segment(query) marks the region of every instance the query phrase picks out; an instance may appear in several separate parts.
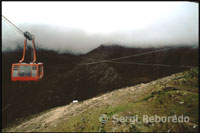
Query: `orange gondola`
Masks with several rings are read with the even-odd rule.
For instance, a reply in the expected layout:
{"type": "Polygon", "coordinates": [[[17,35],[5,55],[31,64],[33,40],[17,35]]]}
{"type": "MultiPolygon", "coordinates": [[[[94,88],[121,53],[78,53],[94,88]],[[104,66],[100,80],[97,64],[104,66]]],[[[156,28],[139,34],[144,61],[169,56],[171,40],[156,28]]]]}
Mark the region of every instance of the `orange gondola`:
{"type": "Polygon", "coordinates": [[[36,52],[35,47],[34,36],[32,35],[28,32],[24,32],[24,35],[26,39],[24,41],[24,46],[22,59],[17,63],[12,64],[11,73],[11,81],[37,81],[43,78],[44,72],[43,67],[43,63],[36,63],[36,52]],[[32,40],[33,48],[34,58],[32,62],[30,63],[23,63],[25,55],[26,49],[27,39],[30,40],[32,40]]]}

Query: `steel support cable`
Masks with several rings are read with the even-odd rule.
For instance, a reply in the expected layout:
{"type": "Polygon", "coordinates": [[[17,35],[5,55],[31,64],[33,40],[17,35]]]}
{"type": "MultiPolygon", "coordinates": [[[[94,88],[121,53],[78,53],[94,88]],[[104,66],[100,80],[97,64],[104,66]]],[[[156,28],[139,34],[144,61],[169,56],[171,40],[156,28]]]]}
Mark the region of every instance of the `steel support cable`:
{"type": "Polygon", "coordinates": [[[2,16],[4,19],[3,20],[10,25],[14,27],[15,27],[15,28],[18,32],[23,34],[24,32],[14,24],[4,16],[2,14],[2,16]]]}
{"type": "MultiPolygon", "coordinates": [[[[168,67],[181,68],[179,67],[184,68],[194,68],[191,66],[186,66],[184,65],[178,66],[163,64],[156,64],[150,63],[134,62],[122,62],[112,61],[115,60],[121,59],[127,57],[125,58],[129,57],[133,57],[131,54],[130,56],[120,57],[121,58],[116,58],[109,60],[101,60],[90,58],[82,57],[80,58],[91,60],[98,60],[95,62],[93,62],[81,64],[78,65],[88,65],[100,63],[104,63],[106,62],[111,63],[126,64],[138,65],[142,65],[155,66],[168,67]]],[[[134,55],[134,56],[138,55],[136,56],[152,53],[157,52],[159,51],[153,51],[151,52],[143,53],[134,55]]]]}
{"type": "MultiPolygon", "coordinates": [[[[134,62],[121,62],[115,61],[105,60],[102,62],[92,62],[89,64],[88,62],[87,64],[83,64],[81,65],[86,65],[90,64],[89,65],[91,64],[102,63],[108,62],[109,63],[125,64],[138,65],[154,66],[168,67],[181,68],[194,68],[191,66],[186,66],[184,65],[178,66],[163,64],[158,64],[148,63],[134,62]]],[[[87,59],[91,59],[91,60],[93,59],[89,58],[87,59]]]]}
{"type": "MultiPolygon", "coordinates": [[[[171,48],[164,48],[166,49],[162,49],[148,52],[137,54],[126,56],[116,58],[104,60],[101,60],[92,62],[80,64],[78,65],[90,65],[94,64],[101,63],[108,61],[114,61],[118,60],[125,59],[132,57],[137,57],[138,56],[150,54],[160,52],[166,51],[170,49],[173,49],[171,48]]],[[[93,60],[91,58],[86,58],[84,59],[88,59],[93,60]]]]}
{"type": "Polygon", "coordinates": [[[106,62],[113,63],[126,64],[140,65],[144,65],[155,66],[159,66],[168,67],[181,68],[179,67],[186,68],[194,68],[191,66],[186,66],[184,65],[178,66],[163,64],[158,64],[146,63],[132,62],[122,62],[112,61],[108,61],[106,62]]]}
{"type": "MultiPolygon", "coordinates": [[[[104,61],[105,62],[110,60],[103,60],[90,58],[84,57],[80,57],[80,58],[88,60],[97,61],[95,62],[100,61],[104,61]]],[[[134,60],[134,64],[135,63],[147,62],[149,61],[143,61],[135,62],[134,60]]],[[[91,63],[93,62],[88,62],[91,63]]]]}
{"type": "Polygon", "coordinates": [[[166,49],[162,49],[148,52],[138,54],[126,56],[117,58],[109,59],[109,60],[113,61],[117,60],[124,59],[132,57],[137,57],[138,56],[145,55],[153,53],[161,52],[166,51],[170,49],[173,49],[171,48],[164,48],[166,49]]]}

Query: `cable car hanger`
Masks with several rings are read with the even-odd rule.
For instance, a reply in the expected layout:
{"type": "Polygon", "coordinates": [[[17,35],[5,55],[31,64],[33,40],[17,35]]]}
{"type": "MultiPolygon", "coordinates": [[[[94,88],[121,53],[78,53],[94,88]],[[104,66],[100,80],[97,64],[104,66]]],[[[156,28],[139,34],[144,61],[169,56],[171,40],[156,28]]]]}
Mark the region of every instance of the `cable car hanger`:
{"type": "Polygon", "coordinates": [[[2,16],[6,21],[4,22],[6,22],[15,28],[19,33],[23,34],[25,38],[24,43],[24,47],[22,59],[18,62],[21,63],[25,60],[24,59],[26,50],[27,39],[31,41],[32,41],[33,48],[34,58],[32,62],[33,63],[37,62],[36,61],[35,43],[34,39],[35,41],[35,36],[30,33],[27,31],[24,32],[19,28],[15,25],[9,20],[4,16],[2,14],[2,16]]]}
{"type": "Polygon", "coordinates": [[[34,58],[32,62],[33,63],[37,62],[36,61],[36,55],[35,44],[35,40],[34,42],[35,37],[33,35],[26,31],[25,33],[24,31],[24,36],[26,39],[24,41],[24,46],[22,59],[18,62],[21,63],[25,60],[24,59],[26,50],[27,39],[31,41],[32,41],[33,48],[34,58]]]}

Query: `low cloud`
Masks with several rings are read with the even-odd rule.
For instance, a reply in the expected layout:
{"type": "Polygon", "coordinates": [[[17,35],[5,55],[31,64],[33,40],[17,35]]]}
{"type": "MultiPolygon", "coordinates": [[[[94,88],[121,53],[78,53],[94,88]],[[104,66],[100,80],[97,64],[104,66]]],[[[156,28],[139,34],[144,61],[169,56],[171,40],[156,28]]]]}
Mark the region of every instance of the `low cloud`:
{"type": "MultiPolygon", "coordinates": [[[[97,47],[102,44],[108,45],[113,44],[117,44],[130,47],[148,47],[152,46],[156,47],[170,45],[185,45],[198,46],[198,13],[198,9],[188,5],[186,13],[181,7],[182,10],[175,14],[170,16],[166,16],[164,15],[158,19],[155,23],[150,23],[146,26],[140,28],[119,30],[107,33],[102,33],[98,32],[94,33],[89,33],[79,28],[70,28],[63,26],[54,25],[46,24],[36,24],[24,23],[18,24],[19,27],[26,30],[35,35],[36,39],[36,47],[41,48],[53,50],[60,52],[70,52],[78,54],[79,53],[86,53],[97,47]]],[[[2,51],[10,50],[14,50],[21,45],[23,48],[23,43],[24,37],[2,20],[2,51]]]]}

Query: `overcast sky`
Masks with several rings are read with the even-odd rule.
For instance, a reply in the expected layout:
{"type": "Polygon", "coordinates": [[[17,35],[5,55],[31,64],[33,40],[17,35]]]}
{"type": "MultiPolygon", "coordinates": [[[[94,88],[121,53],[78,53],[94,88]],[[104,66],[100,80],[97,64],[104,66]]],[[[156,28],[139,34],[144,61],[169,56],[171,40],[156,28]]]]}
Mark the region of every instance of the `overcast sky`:
{"type": "MultiPolygon", "coordinates": [[[[35,35],[36,39],[36,46],[48,49],[53,49],[61,51],[71,51],[77,53],[85,53],[102,44],[120,44],[126,46],[137,46],[141,47],[148,46],[177,45],[177,44],[196,45],[198,44],[198,4],[191,2],[2,2],[2,14],[24,31],[28,31],[35,35]]],[[[24,37],[21,35],[9,25],[2,20],[2,36],[3,50],[16,48],[18,43],[23,46],[23,41],[24,37]]]]}

